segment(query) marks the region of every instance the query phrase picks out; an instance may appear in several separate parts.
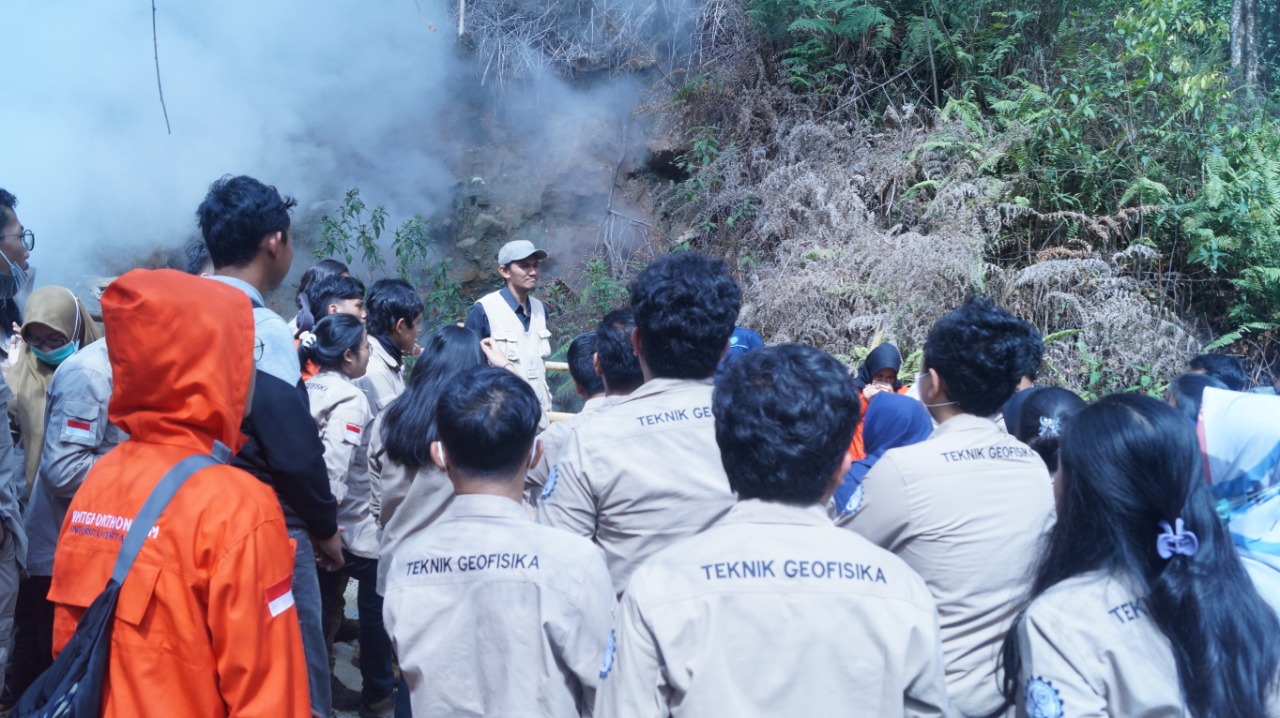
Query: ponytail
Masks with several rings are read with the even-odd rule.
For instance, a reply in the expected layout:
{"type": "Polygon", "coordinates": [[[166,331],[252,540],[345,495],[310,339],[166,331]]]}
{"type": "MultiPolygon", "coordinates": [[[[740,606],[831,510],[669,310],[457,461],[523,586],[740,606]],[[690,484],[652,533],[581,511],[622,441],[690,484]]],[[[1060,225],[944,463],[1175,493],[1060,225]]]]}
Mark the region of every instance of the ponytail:
{"type": "Polygon", "coordinates": [[[336,313],[324,317],[314,326],[314,332],[305,331],[300,334],[298,351],[300,362],[304,364],[309,361],[323,369],[335,369],[341,366],[347,349],[358,353],[361,342],[365,341],[365,332],[363,324],[358,317],[343,313],[336,313]]]}

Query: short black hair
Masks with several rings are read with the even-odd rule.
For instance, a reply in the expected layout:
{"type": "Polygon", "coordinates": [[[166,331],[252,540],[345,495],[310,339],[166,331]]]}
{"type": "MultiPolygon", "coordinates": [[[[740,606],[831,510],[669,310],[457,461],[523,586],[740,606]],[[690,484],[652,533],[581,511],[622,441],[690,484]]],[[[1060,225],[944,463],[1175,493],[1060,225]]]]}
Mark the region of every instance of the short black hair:
{"type": "Polygon", "coordinates": [[[297,204],[294,199],[281,196],[275,187],[266,185],[252,177],[228,175],[214,182],[197,210],[198,224],[217,270],[228,266],[241,267],[247,265],[257,256],[263,237],[274,232],[286,232],[290,226],[289,210],[297,204]]]}
{"type": "Polygon", "coordinates": [[[0,227],[8,223],[11,219],[10,215],[15,215],[15,209],[18,201],[15,195],[0,187],[0,227]]]}
{"type": "Polygon", "coordinates": [[[357,299],[363,299],[366,290],[363,282],[350,276],[336,275],[312,284],[305,293],[310,304],[312,312],[322,317],[326,314],[328,305],[338,301],[357,299]]]}
{"type": "Polygon", "coordinates": [[[302,299],[304,294],[311,285],[329,277],[350,274],[349,269],[347,265],[338,260],[330,258],[326,258],[317,262],[306,270],[300,278],[295,296],[295,304],[299,310],[303,309],[302,299]]]}
{"type": "Polygon", "coordinates": [[[725,261],[686,251],[666,255],[653,262],[634,279],[630,286],[630,300],[641,342],[643,357],[651,372],[657,377],[686,379],[704,379],[713,376],[735,326],[741,303],[741,291],[732,278],[725,261]]]}
{"type": "Polygon", "coordinates": [[[1031,358],[1043,352],[1043,345],[1035,328],[984,297],[972,297],[958,308],[942,316],[929,331],[924,349],[923,368],[935,370],[946,383],[947,398],[956,403],[962,411],[979,416],[992,416],[1011,396],[1031,358]]]}
{"type": "Polygon", "coordinates": [[[1217,353],[1196,355],[1189,363],[1190,368],[1202,372],[1219,380],[1231,391],[1244,391],[1249,383],[1242,361],[1238,357],[1217,353]]]}
{"type": "Polygon", "coordinates": [[[510,479],[517,473],[522,475],[537,433],[542,411],[538,398],[529,384],[511,372],[494,367],[483,367],[456,375],[452,386],[441,393],[436,410],[437,432],[452,465],[459,473],[469,478],[510,479]]]}
{"type": "Polygon", "coordinates": [[[408,282],[400,279],[383,278],[375,282],[369,290],[365,305],[370,334],[386,336],[390,334],[398,320],[402,319],[411,324],[424,310],[424,302],[408,282]]]}
{"type": "Polygon", "coordinates": [[[596,373],[593,358],[595,354],[595,333],[581,333],[573,339],[567,353],[567,361],[572,379],[591,397],[605,392],[605,386],[602,377],[596,373]]]}
{"type": "Polygon", "coordinates": [[[860,418],[860,401],[851,375],[841,363],[825,352],[801,344],[783,344],[744,354],[723,372],[712,395],[716,439],[729,483],[740,499],[759,499],[801,505],[820,502],[834,473],[839,469],[860,418]]]}
{"type": "Polygon", "coordinates": [[[1171,381],[1165,395],[1165,400],[1181,412],[1193,423],[1198,422],[1203,397],[1203,393],[1206,388],[1215,388],[1225,390],[1229,388],[1225,383],[1207,372],[1203,374],[1189,373],[1180,375],[1171,381]]]}
{"type": "Polygon", "coordinates": [[[620,394],[629,393],[644,383],[644,376],[637,357],[634,352],[631,335],[636,326],[633,313],[628,307],[611,311],[605,315],[595,332],[595,349],[603,380],[609,392],[620,394]]]}
{"type": "Polygon", "coordinates": [[[186,274],[197,275],[203,274],[207,267],[211,266],[212,260],[206,243],[201,240],[192,240],[184,247],[183,270],[186,274]]]}
{"type": "Polygon", "coordinates": [[[1027,335],[1023,350],[1017,355],[1016,362],[1017,379],[1027,377],[1034,381],[1038,378],[1039,369],[1043,361],[1044,347],[1042,336],[1036,327],[1028,322],[1022,320],[1023,328],[1027,335]]]}

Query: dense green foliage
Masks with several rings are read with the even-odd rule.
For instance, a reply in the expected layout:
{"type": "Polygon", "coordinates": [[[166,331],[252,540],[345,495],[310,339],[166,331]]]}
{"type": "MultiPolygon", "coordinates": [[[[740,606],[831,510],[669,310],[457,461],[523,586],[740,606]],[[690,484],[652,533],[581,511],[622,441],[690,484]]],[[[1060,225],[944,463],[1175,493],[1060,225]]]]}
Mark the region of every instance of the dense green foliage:
{"type": "MultiPolygon", "coordinates": [[[[1085,0],[1080,3],[978,0],[745,0],[791,87],[832,112],[850,107],[870,118],[904,105],[936,105],[941,119],[964,129],[921,150],[965,154],[983,174],[1005,182],[1007,203],[1025,208],[1003,231],[1020,241],[1003,243],[1038,250],[1086,241],[1092,250],[1115,252],[1137,243],[1157,249],[1182,283],[1170,289],[1169,301],[1188,315],[1213,327],[1226,344],[1248,332],[1265,333],[1274,341],[1280,327],[1280,118],[1280,0],[1257,0],[1262,86],[1244,86],[1229,61],[1231,0],[1085,0]],[[1088,232],[1093,219],[1102,219],[1107,232],[1088,232]]],[[[923,176],[915,192],[936,192],[945,180],[923,176]]]]}

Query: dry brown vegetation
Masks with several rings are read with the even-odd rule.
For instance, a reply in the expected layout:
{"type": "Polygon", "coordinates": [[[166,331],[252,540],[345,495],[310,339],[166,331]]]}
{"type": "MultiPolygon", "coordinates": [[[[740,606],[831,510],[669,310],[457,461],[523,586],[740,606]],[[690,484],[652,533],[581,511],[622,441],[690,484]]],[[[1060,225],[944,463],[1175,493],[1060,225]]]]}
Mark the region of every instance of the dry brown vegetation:
{"type": "Polygon", "coordinates": [[[840,355],[854,355],[877,335],[900,344],[906,354],[921,346],[933,321],[973,292],[986,293],[1054,339],[1047,344],[1045,378],[1073,388],[1100,391],[1138,386],[1145,374],[1164,381],[1177,374],[1202,343],[1174,313],[1166,264],[1154,250],[1138,246],[1121,251],[1130,230],[1149,208],[1136,208],[1114,217],[1044,216],[1010,202],[1008,187],[978,171],[983,159],[964,124],[900,104],[874,124],[859,120],[852,107],[827,109],[786,89],[754,48],[749,24],[735,2],[707,4],[701,20],[704,62],[668,102],[658,98],[649,108],[666,121],[665,131],[688,142],[705,126],[715,126],[717,157],[692,168],[690,180],[658,191],[658,207],[674,234],[697,250],[722,254],[736,267],[746,295],[741,323],[762,333],[767,342],[801,341],[840,355]],[[1071,226],[1072,240],[1047,251],[1009,239],[1034,235],[1016,230],[1038,223],[1071,226]]]}

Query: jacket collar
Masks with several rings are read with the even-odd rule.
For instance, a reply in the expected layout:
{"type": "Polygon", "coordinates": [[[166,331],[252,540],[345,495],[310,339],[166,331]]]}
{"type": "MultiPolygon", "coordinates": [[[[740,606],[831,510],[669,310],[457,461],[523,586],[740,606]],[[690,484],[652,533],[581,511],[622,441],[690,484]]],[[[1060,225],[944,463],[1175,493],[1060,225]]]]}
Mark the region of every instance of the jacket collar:
{"type": "Polygon", "coordinates": [[[262,294],[252,285],[242,280],[235,277],[220,275],[213,275],[208,278],[221,282],[239,289],[244,292],[259,305],[266,306],[265,300],[262,294]]]}
{"type": "Polygon", "coordinates": [[[694,387],[704,387],[711,388],[714,383],[713,378],[709,377],[701,380],[665,378],[655,378],[646,382],[626,397],[620,397],[619,404],[647,397],[694,387]]]}
{"type": "Polygon", "coordinates": [[[502,518],[529,521],[529,516],[522,505],[508,498],[499,496],[479,494],[463,494],[454,496],[448,510],[454,517],[469,518],[502,518]]]}
{"type": "Polygon", "coordinates": [[[978,416],[971,414],[963,413],[956,415],[939,425],[928,438],[932,439],[960,432],[979,431],[999,432],[999,429],[991,418],[978,416]]]}
{"type": "Polygon", "coordinates": [[[818,526],[829,526],[833,525],[824,507],[817,504],[800,506],[756,499],[740,499],[730,510],[721,522],[740,524],[776,524],[818,526]]]}
{"type": "Polygon", "coordinates": [[[398,371],[401,367],[401,360],[390,353],[380,337],[371,335],[369,338],[369,343],[372,355],[370,359],[376,358],[393,371],[398,371]]]}

